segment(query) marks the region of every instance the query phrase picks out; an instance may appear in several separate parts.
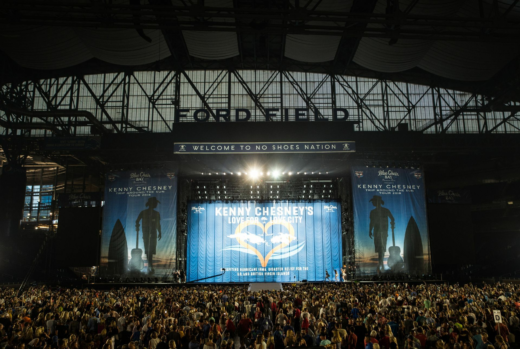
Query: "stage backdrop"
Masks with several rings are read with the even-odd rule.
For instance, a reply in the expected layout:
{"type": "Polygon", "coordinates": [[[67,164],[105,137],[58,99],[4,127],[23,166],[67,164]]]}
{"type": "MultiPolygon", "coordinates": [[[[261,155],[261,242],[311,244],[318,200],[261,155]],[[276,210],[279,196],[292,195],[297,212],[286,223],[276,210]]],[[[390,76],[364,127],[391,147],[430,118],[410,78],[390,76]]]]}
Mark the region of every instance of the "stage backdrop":
{"type": "Polygon", "coordinates": [[[401,272],[420,275],[430,273],[431,269],[429,240],[427,223],[424,178],[422,170],[415,169],[352,167],[352,184],[354,211],[354,220],[356,255],[356,263],[358,267],[358,273],[368,275],[378,273],[378,268],[382,274],[401,272]],[[395,247],[393,247],[392,230],[395,234],[395,247]]]}
{"type": "Polygon", "coordinates": [[[187,276],[189,281],[220,274],[222,267],[226,269],[225,275],[200,282],[288,282],[305,280],[312,281],[324,281],[326,269],[333,279],[335,269],[340,276],[342,250],[341,237],[340,203],[335,201],[251,202],[239,202],[233,203],[217,201],[213,202],[190,202],[188,206],[188,267],[187,276]]]}
{"type": "Polygon", "coordinates": [[[139,277],[146,276],[163,276],[167,273],[171,273],[176,251],[177,180],[175,173],[158,170],[138,170],[108,174],[106,180],[101,249],[101,276],[112,276],[139,277]]]}

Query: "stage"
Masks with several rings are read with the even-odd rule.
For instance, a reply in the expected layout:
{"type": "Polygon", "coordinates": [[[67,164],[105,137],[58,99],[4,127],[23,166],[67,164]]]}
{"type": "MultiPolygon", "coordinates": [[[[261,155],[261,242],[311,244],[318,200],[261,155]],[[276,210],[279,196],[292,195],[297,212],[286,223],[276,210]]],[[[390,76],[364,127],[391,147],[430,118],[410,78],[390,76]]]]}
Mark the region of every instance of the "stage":
{"type": "MultiPolygon", "coordinates": [[[[75,283],[70,283],[76,287],[86,287],[96,289],[106,289],[128,287],[162,288],[168,287],[175,288],[184,288],[220,286],[224,286],[231,287],[235,286],[247,288],[249,289],[252,283],[198,283],[183,283],[161,282],[132,282],[128,283],[122,282],[97,282],[95,283],[87,283],[83,284],[75,283]]],[[[334,285],[340,287],[344,286],[376,284],[385,283],[406,283],[414,285],[421,284],[439,284],[444,283],[447,281],[439,280],[429,280],[410,279],[406,280],[365,280],[361,281],[355,280],[344,282],[306,282],[284,283],[274,283],[275,284],[280,284],[286,290],[286,286],[299,287],[303,287],[307,285],[334,285]]],[[[271,283],[253,283],[253,285],[271,284],[271,283]]],[[[65,282],[59,285],[68,286],[65,282]]]]}

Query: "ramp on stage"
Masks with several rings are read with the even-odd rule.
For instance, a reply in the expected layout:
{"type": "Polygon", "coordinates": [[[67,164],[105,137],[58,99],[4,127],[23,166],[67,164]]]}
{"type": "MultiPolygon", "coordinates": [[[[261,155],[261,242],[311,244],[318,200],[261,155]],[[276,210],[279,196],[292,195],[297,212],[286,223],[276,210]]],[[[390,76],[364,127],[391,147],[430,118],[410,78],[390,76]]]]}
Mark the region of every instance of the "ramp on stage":
{"type": "Polygon", "coordinates": [[[278,291],[283,291],[282,283],[250,283],[249,286],[248,291],[254,292],[267,290],[278,291]]]}

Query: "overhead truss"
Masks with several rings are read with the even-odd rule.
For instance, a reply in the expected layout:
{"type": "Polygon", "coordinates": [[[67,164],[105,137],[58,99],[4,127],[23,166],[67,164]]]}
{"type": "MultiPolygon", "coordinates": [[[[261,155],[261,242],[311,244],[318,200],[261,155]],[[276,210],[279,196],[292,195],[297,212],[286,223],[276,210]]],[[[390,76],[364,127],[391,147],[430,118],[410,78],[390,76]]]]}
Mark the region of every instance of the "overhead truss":
{"type": "Polygon", "coordinates": [[[308,109],[309,121],[332,120],[333,109],[340,108],[348,111],[350,121],[357,121],[355,131],[392,131],[402,127],[408,130],[434,134],[453,133],[520,133],[519,103],[487,98],[479,94],[457,91],[438,87],[351,76],[281,71],[227,70],[201,71],[162,71],[126,72],[47,79],[2,85],[0,92],[0,130],[2,135],[21,135],[37,137],[49,137],[57,135],[87,135],[111,132],[118,133],[171,132],[175,126],[175,114],[180,110],[189,110],[180,122],[195,122],[194,110],[206,109],[210,118],[206,122],[217,122],[217,111],[224,109],[231,110],[231,122],[234,122],[234,109],[247,109],[251,111],[249,122],[295,122],[295,108],[308,109]]]}

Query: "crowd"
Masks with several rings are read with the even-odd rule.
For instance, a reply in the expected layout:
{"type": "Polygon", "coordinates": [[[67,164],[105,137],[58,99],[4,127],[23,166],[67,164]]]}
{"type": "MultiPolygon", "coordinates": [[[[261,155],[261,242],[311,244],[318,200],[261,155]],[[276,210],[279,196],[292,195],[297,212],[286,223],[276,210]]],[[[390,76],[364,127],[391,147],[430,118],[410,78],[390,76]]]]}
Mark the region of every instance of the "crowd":
{"type": "Polygon", "coordinates": [[[517,285],[507,284],[484,285],[479,288],[471,285],[401,284],[302,284],[284,285],[284,291],[248,292],[247,286],[229,285],[185,286],[161,288],[120,288],[104,291],[87,288],[81,289],[34,287],[17,296],[16,290],[9,288],[0,289],[0,348],[27,349],[134,349],[138,348],[159,349],[274,349],[321,346],[333,349],[505,349],[516,346],[515,339],[519,331],[520,290],[517,285]],[[502,323],[496,323],[492,310],[501,311],[502,323]]]}

